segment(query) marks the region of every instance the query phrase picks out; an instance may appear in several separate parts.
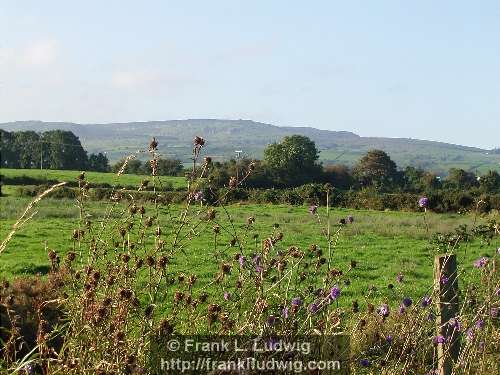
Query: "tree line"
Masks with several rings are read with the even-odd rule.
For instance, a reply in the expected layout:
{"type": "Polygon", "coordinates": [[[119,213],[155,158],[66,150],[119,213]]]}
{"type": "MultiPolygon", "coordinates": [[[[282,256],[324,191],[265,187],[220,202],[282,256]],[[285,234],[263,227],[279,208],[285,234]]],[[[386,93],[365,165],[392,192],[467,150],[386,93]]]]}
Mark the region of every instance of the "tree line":
{"type": "Polygon", "coordinates": [[[471,190],[476,189],[481,192],[494,193],[500,192],[500,174],[496,171],[490,171],[481,176],[463,169],[454,168],[450,169],[446,178],[442,178],[434,173],[410,166],[402,170],[398,169],[395,163],[388,154],[381,150],[370,150],[352,168],[339,164],[323,166],[319,161],[319,152],[314,142],[305,136],[294,135],[285,137],[281,142],[269,145],[265,150],[263,160],[258,161],[246,159],[215,162],[209,177],[216,186],[221,187],[227,186],[229,179],[233,176],[241,175],[253,163],[254,170],[244,182],[243,186],[250,188],[291,188],[311,183],[328,183],[341,190],[356,190],[371,189],[382,193],[395,192],[404,192],[415,193],[439,190],[471,190]]]}
{"type": "MultiPolygon", "coordinates": [[[[75,134],[70,131],[58,130],[53,130],[40,133],[33,131],[8,132],[0,128],[0,166],[4,168],[37,169],[84,170],[102,172],[119,171],[125,160],[121,160],[111,166],[106,155],[102,152],[88,154],[75,134]]],[[[159,159],[158,164],[158,175],[182,175],[183,169],[182,161],[176,159],[159,159]]],[[[132,160],[127,163],[124,173],[139,174],[151,174],[149,163],[138,160],[132,160]]]]}
{"type": "Polygon", "coordinates": [[[7,168],[36,169],[44,168],[49,169],[76,170],[89,170],[106,172],[110,170],[107,156],[102,153],[92,154],[88,155],[77,136],[70,131],[58,130],[53,130],[40,133],[33,131],[26,131],[10,132],[0,129],[0,157],[1,167],[7,168]]]}
{"type": "MultiPolygon", "coordinates": [[[[444,189],[466,190],[477,189],[482,192],[500,193],[500,174],[496,171],[491,171],[481,176],[463,169],[452,168],[444,179],[431,172],[409,166],[402,170],[398,169],[395,163],[388,154],[381,150],[370,150],[352,168],[341,164],[323,166],[319,161],[319,151],[314,142],[307,137],[298,135],[283,137],[281,142],[270,144],[264,151],[263,160],[252,160],[247,158],[211,163],[209,178],[213,187],[226,187],[232,177],[239,178],[252,166],[253,171],[243,182],[242,187],[262,189],[275,188],[279,189],[296,187],[311,183],[328,183],[341,190],[356,190],[371,189],[381,192],[420,192],[444,189]]],[[[39,133],[31,131],[7,132],[0,129],[0,158],[1,166],[7,168],[37,168],[115,172],[121,169],[124,163],[124,158],[111,166],[106,154],[100,153],[88,155],[77,136],[69,131],[55,130],[39,133]]],[[[157,169],[158,175],[179,176],[189,173],[179,159],[159,159],[157,169]]],[[[151,173],[149,162],[133,159],[127,162],[124,173],[146,175],[151,173]]]]}

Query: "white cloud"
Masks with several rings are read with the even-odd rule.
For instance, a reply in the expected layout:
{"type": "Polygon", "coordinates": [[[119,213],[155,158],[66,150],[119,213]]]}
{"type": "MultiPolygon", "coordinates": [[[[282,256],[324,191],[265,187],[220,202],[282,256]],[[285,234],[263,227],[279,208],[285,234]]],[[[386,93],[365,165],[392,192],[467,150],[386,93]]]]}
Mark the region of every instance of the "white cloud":
{"type": "Polygon", "coordinates": [[[22,53],[22,64],[30,66],[46,66],[52,64],[57,58],[59,51],[59,47],[57,42],[53,40],[48,39],[44,40],[39,40],[34,42],[25,48],[22,53]]]}
{"type": "Polygon", "coordinates": [[[135,87],[147,85],[160,79],[159,75],[149,71],[118,71],[113,73],[112,78],[112,84],[119,88],[135,88],[135,87]]]}

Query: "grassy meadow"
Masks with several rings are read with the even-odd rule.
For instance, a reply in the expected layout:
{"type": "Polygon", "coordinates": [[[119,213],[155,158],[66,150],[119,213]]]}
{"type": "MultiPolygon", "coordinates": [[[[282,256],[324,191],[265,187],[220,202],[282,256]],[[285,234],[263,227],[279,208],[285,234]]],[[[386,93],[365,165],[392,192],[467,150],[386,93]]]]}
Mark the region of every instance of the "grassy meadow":
{"type": "MultiPolygon", "coordinates": [[[[41,170],[37,169],[14,169],[0,168],[0,174],[8,178],[23,177],[25,176],[31,178],[44,180],[65,181],[75,181],[80,171],[62,170],[51,170],[45,169],[41,170]]],[[[142,181],[151,177],[145,176],[129,174],[123,174],[119,176],[114,173],[90,172],[86,172],[87,179],[95,184],[102,184],[106,183],[112,186],[118,185],[125,186],[139,186],[142,181]]],[[[186,187],[186,179],[183,177],[163,176],[159,178],[164,182],[171,183],[174,189],[186,187]]],[[[9,186],[7,185],[7,193],[9,190],[9,186]]]]}
{"type": "MultiPolygon", "coordinates": [[[[350,285],[344,287],[344,295],[362,299],[369,289],[382,300],[397,300],[403,295],[424,295],[432,283],[433,258],[437,251],[428,243],[432,233],[452,231],[457,225],[472,224],[474,215],[442,214],[422,213],[389,212],[337,209],[333,208],[330,217],[335,231],[339,219],[352,215],[354,222],[343,227],[339,234],[332,257],[333,266],[345,270],[353,259],[357,262],[357,267],[351,271],[350,285]],[[396,283],[396,277],[401,272],[404,276],[403,283],[396,283]],[[396,285],[393,290],[386,288],[390,283],[396,285]]],[[[15,276],[45,274],[50,270],[50,262],[47,256],[48,249],[55,249],[62,256],[73,248],[72,231],[78,227],[79,211],[74,200],[48,198],[38,203],[36,216],[17,232],[0,258],[0,276],[11,280],[15,276]]],[[[323,218],[321,223],[313,216],[308,213],[308,206],[236,204],[227,207],[227,216],[221,209],[215,222],[222,228],[218,241],[219,251],[230,257],[238,252],[237,248],[228,246],[232,237],[231,222],[239,236],[250,238],[255,233],[260,234],[255,244],[258,248],[261,240],[278,232],[283,232],[283,240],[277,244],[276,250],[284,250],[293,245],[306,251],[312,243],[326,250],[326,239],[322,233],[325,226],[326,207],[318,208],[319,216],[323,218]],[[253,216],[256,220],[250,231],[246,228],[246,219],[253,216]]],[[[201,281],[209,283],[214,278],[214,237],[211,223],[204,223],[191,235],[185,239],[183,254],[178,254],[169,266],[169,273],[174,274],[195,272],[201,281]]],[[[0,237],[4,238],[30,199],[5,196],[0,199],[0,237]]],[[[463,245],[457,252],[461,267],[472,268],[472,262],[480,256],[490,254],[495,245],[488,245],[477,241],[463,245]]],[[[182,206],[159,207],[160,225],[167,230],[173,230],[182,206]]],[[[106,211],[106,204],[101,202],[88,202],[86,207],[88,216],[93,222],[100,222],[106,211]]],[[[152,205],[145,205],[146,212],[153,209],[152,205]]]]}
{"type": "MultiPolygon", "coordinates": [[[[498,220],[498,212],[480,215],[473,212],[454,214],[361,210],[327,207],[239,203],[226,205],[224,194],[218,197],[219,204],[209,207],[197,197],[199,182],[193,179],[186,203],[169,205],[138,200],[127,191],[118,191],[108,200],[93,200],[92,189],[78,188],[76,199],[45,197],[25,212],[33,198],[16,195],[16,186],[3,186],[0,202],[0,239],[8,238],[18,218],[26,215],[6,246],[0,248],[0,296],[8,307],[21,311],[39,306],[37,300],[57,302],[63,296],[64,305],[47,307],[46,315],[55,314],[53,335],[64,335],[66,346],[60,355],[65,371],[72,366],[74,374],[95,372],[105,363],[112,373],[119,373],[132,352],[138,361],[125,366],[131,374],[134,366],[147,366],[148,348],[154,337],[168,338],[173,332],[184,334],[260,334],[272,332],[284,334],[348,334],[351,341],[349,367],[363,369],[359,374],[373,374],[366,364],[376,370],[389,369],[387,374],[401,374],[409,368],[430,370],[435,368],[435,315],[429,303],[437,297],[433,275],[435,255],[442,252],[435,241],[436,235],[456,233],[457,228],[468,236],[488,222],[487,233],[491,233],[490,219],[498,220]],[[70,325],[57,327],[57,314],[64,312],[70,325]],[[407,352],[405,346],[413,342],[415,352],[407,352]]],[[[447,249],[457,255],[460,298],[464,298],[460,319],[464,326],[478,325],[476,310],[470,310],[479,300],[481,317],[487,320],[498,292],[495,271],[496,248],[500,247],[499,236],[483,237],[476,234],[473,239],[447,249]],[[484,256],[485,265],[478,269],[476,260],[484,256]]],[[[469,366],[488,366],[484,373],[495,367],[496,342],[492,341],[487,351],[466,346],[469,366]]],[[[85,177],[90,184],[98,182],[139,185],[144,177],[95,174],[88,173],[85,177]]],[[[75,181],[78,172],[53,171],[44,176],[47,180],[75,181]]],[[[26,172],[37,178],[41,172],[1,170],[4,175],[19,176],[26,172]]],[[[495,334],[494,321],[490,320],[483,332],[485,338],[495,334]]],[[[0,371],[18,362],[8,357],[4,365],[0,360],[0,371]]],[[[56,368],[60,365],[48,359],[45,366],[56,368]]],[[[180,187],[186,179],[175,179],[180,187]]]]}

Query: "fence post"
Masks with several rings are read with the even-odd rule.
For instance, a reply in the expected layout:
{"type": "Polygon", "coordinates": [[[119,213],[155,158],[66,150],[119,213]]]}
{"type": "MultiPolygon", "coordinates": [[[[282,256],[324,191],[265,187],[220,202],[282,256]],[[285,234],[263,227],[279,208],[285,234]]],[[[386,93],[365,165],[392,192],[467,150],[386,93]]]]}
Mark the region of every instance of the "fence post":
{"type": "Polygon", "coordinates": [[[439,375],[448,375],[452,374],[453,365],[458,359],[460,349],[460,345],[458,328],[452,321],[459,315],[457,263],[455,254],[436,255],[435,260],[434,275],[437,299],[438,313],[436,320],[437,335],[444,337],[445,343],[438,343],[438,367],[439,375]]]}

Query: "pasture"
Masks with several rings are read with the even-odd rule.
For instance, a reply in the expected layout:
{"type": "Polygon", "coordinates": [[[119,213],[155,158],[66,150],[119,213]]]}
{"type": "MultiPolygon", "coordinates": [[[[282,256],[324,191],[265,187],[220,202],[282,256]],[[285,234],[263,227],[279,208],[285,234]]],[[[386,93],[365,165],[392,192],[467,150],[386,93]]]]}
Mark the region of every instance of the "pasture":
{"type": "MultiPolygon", "coordinates": [[[[451,231],[459,225],[471,225],[474,220],[473,214],[434,214],[412,213],[338,209],[332,208],[331,219],[335,230],[339,219],[352,215],[355,221],[341,228],[332,256],[332,266],[347,270],[352,259],[357,262],[357,267],[352,270],[349,278],[351,282],[345,289],[344,295],[361,300],[369,288],[382,300],[397,300],[402,295],[424,295],[432,284],[433,261],[436,250],[428,241],[434,233],[451,231]],[[395,279],[399,273],[404,274],[404,281],[398,284],[395,279]],[[395,285],[395,289],[388,289],[389,284],[395,285]]],[[[39,203],[36,216],[15,234],[0,260],[0,274],[9,280],[17,276],[45,274],[51,269],[47,253],[52,248],[63,257],[73,247],[72,232],[79,224],[79,211],[73,200],[48,198],[39,203]]],[[[283,232],[283,239],[276,247],[275,251],[286,249],[292,245],[306,251],[312,243],[326,250],[326,240],[322,232],[325,224],[309,214],[307,206],[235,204],[227,207],[227,216],[221,209],[220,218],[215,221],[223,228],[232,222],[239,236],[259,235],[256,246],[260,246],[260,241],[276,232],[283,232]],[[247,217],[255,217],[255,223],[249,232],[246,225],[247,217]]],[[[179,253],[167,270],[172,275],[195,272],[203,284],[213,279],[214,242],[212,224],[205,224],[192,235],[183,247],[183,254],[179,253]]],[[[5,237],[15,220],[29,202],[28,198],[6,197],[0,198],[0,238],[5,237]]],[[[457,251],[461,268],[470,269],[475,258],[489,254],[495,245],[476,241],[464,244],[457,251]]],[[[159,221],[162,228],[173,229],[182,206],[159,207],[159,221]]],[[[92,222],[99,222],[105,214],[107,204],[100,202],[87,202],[87,212],[92,222]]],[[[230,257],[239,252],[237,248],[229,246],[232,234],[223,230],[218,239],[219,245],[226,256],[230,257]]],[[[324,217],[326,209],[322,207],[318,209],[320,217],[324,217]]],[[[145,206],[147,211],[153,209],[151,204],[145,206]]],[[[480,222],[487,218],[479,218],[480,222]]]]}
{"type": "MultiPolygon", "coordinates": [[[[56,181],[60,182],[65,181],[75,181],[80,171],[63,170],[16,169],[0,168],[0,174],[8,178],[21,178],[26,177],[43,181],[56,181]]],[[[120,185],[123,186],[139,186],[144,179],[150,178],[150,176],[145,176],[130,174],[123,174],[119,176],[114,173],[90,172],[86,172],[87,179],[94,184],[108,184],[112,186],[120,185]]],[[[174,189],[186,187],[186,180],[184,177],[162,176],[160,178],[162,182],[170,183],[174,189]]]]}

